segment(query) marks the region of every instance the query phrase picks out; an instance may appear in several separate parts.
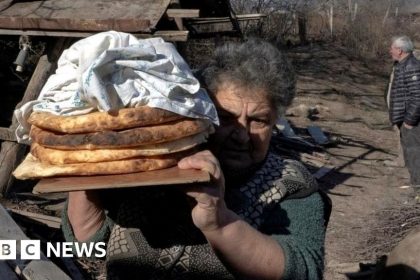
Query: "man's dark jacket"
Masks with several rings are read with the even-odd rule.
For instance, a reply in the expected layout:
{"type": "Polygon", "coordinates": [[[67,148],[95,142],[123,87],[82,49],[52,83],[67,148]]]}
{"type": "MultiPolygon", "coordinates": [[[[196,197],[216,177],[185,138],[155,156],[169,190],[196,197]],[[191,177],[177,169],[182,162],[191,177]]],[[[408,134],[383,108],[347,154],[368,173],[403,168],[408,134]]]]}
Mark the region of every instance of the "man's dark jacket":
{"type": "Polygon", "coordinates": [[[420,119],[420,62],[415,58],[413,54],[410,55],[395,65],[394,72],[394,80],[392,84],[390,100],[390,119],[391,123],[400,125],[402,122],[414,126],[418,124],[420,119]]]}

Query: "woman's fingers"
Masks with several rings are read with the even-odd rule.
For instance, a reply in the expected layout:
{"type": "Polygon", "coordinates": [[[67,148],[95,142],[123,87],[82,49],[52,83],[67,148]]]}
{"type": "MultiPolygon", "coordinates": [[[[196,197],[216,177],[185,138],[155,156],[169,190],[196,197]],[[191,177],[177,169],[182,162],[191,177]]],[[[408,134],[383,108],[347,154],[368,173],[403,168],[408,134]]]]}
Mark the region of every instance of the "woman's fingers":
{"type": "Polygon", "coordinates": [[[191,156],[184,158],[178,162],[178,167],[181,169],[197,169],[209,172],[210,175],[217,181],[222,180],[222,174],[219,162],[218,161],[211,152],[206,150],[207,151],[202,151],[195,154],[191,156]]]}

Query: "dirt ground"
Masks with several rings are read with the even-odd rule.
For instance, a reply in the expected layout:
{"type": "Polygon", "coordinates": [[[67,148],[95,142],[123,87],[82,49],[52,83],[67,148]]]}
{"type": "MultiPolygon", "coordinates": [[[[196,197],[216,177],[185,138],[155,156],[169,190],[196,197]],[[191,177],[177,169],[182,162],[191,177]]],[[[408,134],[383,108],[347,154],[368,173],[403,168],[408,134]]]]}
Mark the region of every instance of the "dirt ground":
{"type": "MultiPolygon", "coordinates": [[[[393,167],[385,164],[385,160],[395,160],[398,154],[398,137],[389,125],[384,96],[387,78],[391,65],[390,61],[376,63],[362,62],[348,54],[346,49],[335,45],[318,43],[294,48],[288,51],[288,55],[292,60],[298,74],[297,95],[292,105],[287,112],[287,118],[294,128],[303,131],[310,125],[318,125],[326,133],[335,144],[328,146],[323,152],[328,155],[330,165],[335,167],[335,171],[330,172],[319,181],[321,188],[328,193],[333,203],[333,208],[327,231],[326,243],[325,280],[347,279],[345,273],[359,271],[359,263],[374,263],[377,258],[388,253],[409,229],[420,223],[420,207],[413,204],[411,197],[411,188],[399,188],[409,183],[407,169],[400,167],[393,167]],[[308,111],[314,111],[314,107],[318,113],[308,118],[308,111]]],[[[1,203],[6,207],[36,212],[42,203],[29,197],[23,202],[16,202],[26,198],[22,196],[15,196],[13,200],[2,200],[1,203]]],[[[103,274],[99,278],[101,263],[79,261],[75,263],[84,271],[87,279],[103,279],[103,274]]],[[[62,207],[64,198],[58,197],[58,207],[52,207],[47,214],[58,215],[62,207]]]]}
{"type": "Polygon", "coordinates": [[[391,64],[388,60],[380,64],[364,62],[351,57],[344,48],[326,44],[317,44],[293,49],[288,55],[293,59],[298,75],[297,96],[287,113],[289,121],[296,127],[304,128],[310,125],[316,125],[320,127],[334,139],[338,139],[338,145],[334,145],[326,150],[332,164],[337,169],[322,178],[320,182],[321,188],[327,191],[334,204],[327,232],[326,243],[326,263],[325,280],[347,279],[345,273],[359,271],[359,263],[374,263],[378,257],[388,253],[409,229],[420,223],[420,208],[411,201],[411,188],[399,188],[409,183],[407,169],[400,167],[391,167],[385,164],[387,160],[395,160],[398,154],[398,136],[390,127],[384,98],[384,94],[388,80],[386,73],[390,70],[391,64]],[[319,113],[314,121],[307,118],[307,109],[315,107],[319,113]]]}

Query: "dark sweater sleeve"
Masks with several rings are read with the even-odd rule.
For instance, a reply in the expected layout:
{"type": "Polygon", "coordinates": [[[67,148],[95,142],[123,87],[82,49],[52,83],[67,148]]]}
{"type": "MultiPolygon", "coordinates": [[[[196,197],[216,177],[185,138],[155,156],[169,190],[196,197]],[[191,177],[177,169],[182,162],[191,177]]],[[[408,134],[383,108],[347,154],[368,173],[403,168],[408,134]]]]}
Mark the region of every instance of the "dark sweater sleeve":
{"type": "Polygon", "coordinates": [[[281,202],[281,209],[278,211],[273,211],[268,223],[277,224],[277,231],[275,228],[270,235],[279,242],[284,252],[285,258],[285,273],[283,279],[308,279],[312,280],[323,279],[324,261],[324,243],[325,237],[324,214],[324,203],[319,193],[315,193],[307,197],[298,199],[291,199],[281,202]]]}

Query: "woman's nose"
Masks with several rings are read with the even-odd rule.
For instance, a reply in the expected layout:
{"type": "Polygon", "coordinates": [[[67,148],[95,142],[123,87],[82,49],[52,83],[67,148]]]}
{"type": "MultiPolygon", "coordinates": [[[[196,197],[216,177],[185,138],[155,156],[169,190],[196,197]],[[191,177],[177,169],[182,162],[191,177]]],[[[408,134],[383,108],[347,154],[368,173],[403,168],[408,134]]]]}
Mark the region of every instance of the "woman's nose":
{"type": "Polygon", "coordinates": [[[244,127],[242,124],[238,124],[235,128],[233,133],[232,135],[233,137],[237,142],[244,143],[248,142],[250,138],[249,135],[249,131],[247,126],[245,125],[244,127]]]}

